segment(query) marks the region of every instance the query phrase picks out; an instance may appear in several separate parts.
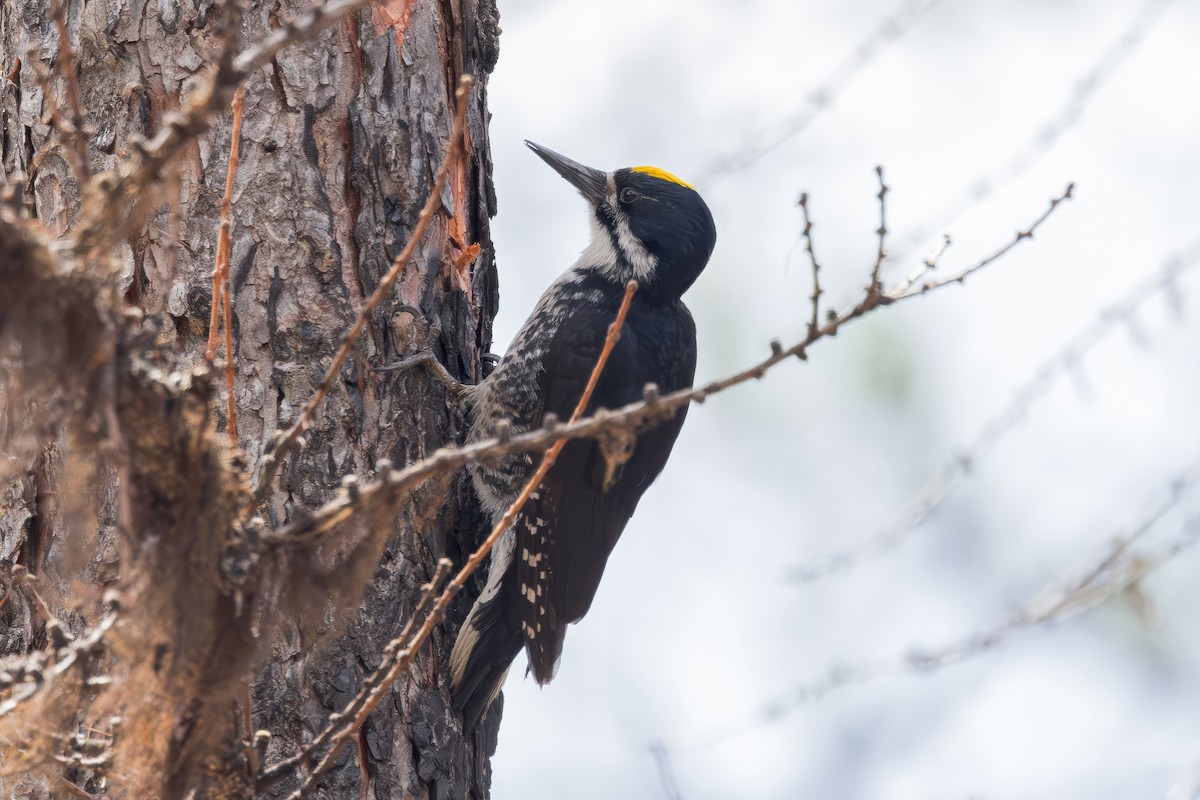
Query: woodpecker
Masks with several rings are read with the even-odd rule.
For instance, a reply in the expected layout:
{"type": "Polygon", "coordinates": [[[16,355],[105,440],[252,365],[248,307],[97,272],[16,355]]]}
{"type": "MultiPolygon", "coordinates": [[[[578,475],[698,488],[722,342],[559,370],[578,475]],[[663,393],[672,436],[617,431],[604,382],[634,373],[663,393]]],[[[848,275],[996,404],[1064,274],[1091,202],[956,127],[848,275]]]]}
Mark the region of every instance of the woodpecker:
{"type": "MultiPolygon", "coordinates": [[[[646,383],[655,383],[664,394],[692,386],[697,355],[695,325],[681,298],[707,264],[717,237],[711,212],[694,187],[661,168],[640,166],[605,172],[585,166],[528,140],[525,144],[583,195],[589,206],[592,239],[575,263],[547,289],[503,358],[483,382],[467,390],[468,441],[492,438],[503,421],[516,433],[538,427],[548,413],[567,420],[583,391],[631,278],[639,284],[623,328],[586,411],[619,407],[642,398],[646,383]]],[[[568,624],[579,621],[591,607],[606,561],[644,492],[662,471],[685,419],[686,407],[668,421],[637,434],[630,457],[613,472],[597,441],[586,439],[568,441],[554,465],[493,550],[486,585],[461,628],[451,655],[452,702],[464,714],[464,730],[471,731],[499,692],[509,666],[523,647],[527,652],[530,671],[540,686],[554,678],[568,624]]],[[[498,465],[474,467],[471,478],[484,508],[497,523],[537,468],[532,454],[506,456],[498,465]]]]}

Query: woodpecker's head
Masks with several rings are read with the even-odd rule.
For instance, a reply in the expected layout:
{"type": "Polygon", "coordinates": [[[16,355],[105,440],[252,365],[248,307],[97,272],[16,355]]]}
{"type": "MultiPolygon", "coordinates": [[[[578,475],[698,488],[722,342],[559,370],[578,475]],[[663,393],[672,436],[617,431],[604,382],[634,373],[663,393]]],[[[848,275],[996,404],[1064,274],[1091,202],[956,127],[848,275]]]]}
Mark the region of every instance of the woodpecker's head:
{"type": "Polygon", "coordinates": [[[670,301],[679,298],[692,284],[706,265],[716,241],[715,225],[709,209],[694,187],[662,169],[646,166],[629,167],[606,173],[583,165],[527,140],[525,144],[576,188],[590,204],[592,213],[592,241],[582,255],[578,266],[592,269],[620,284],[635,278],[643,288],[638,294],[650,300],[670,301]]]}

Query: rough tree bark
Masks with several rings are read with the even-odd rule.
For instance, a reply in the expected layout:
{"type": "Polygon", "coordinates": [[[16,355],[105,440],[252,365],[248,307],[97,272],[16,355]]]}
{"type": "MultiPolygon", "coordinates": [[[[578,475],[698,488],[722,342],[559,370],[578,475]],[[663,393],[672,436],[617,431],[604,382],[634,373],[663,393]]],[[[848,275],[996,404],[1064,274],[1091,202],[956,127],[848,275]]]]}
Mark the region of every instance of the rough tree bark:
{"type": "MultiPolygon", "coordinates": [[[[251,485],[272,433],[290,423],[318,385],[355,314],[408,238],[446,148],[458,75],[474,74],[465,157],[454,172],[429,232],[390,298],[379,307],[266,504],[266,525],[279,527],[329,499],[346,474],[370,475],[379,459],[411,463],[458,435],[444,392],[422,372],[374,372],[375,368],[427,346],[464,381],[478,380],[498,297],[487,222],[492,214],[485,78],[496,62],[499,30],[494,0],[390,0],[351,15],[279,54],[247,80],[239,166],[233,193],[232,269],[238,452],[226,453],[224,381],[202,367],[210,311],[212,273],[230,137],[228,111],[158,175],[158,193],[133,204],[128,228],[103,250],[47,248],[47,240],[68,235],[87,210],[85,184],[69,143],[48,121],[53,110],[70,123],[70,92],[50,5],[42,0],[6,0],[0,7],[2,161],[16,206],[0,225],[0,356],[0,436],[4,456],[0,502],[0,655],[18,657],[53,645],[48,614],[78,634],[104,618],[103,588],[120,593],[120,615],[92,669],[112,684],[62,683],[36,706],[39,731],[0,717],[0,796],[66,796],[66,782],[113,797],[283,796],[294,783],[254,789],[253,731],[268,729],[267,763],[295,753],[351,697],[409,616],[438,556],[459,562],[484,528],[465,479],[434,487],[323,546],[248,565],[257,580],[237,585],[244,531],[232,534],[245,499],[228,477],[242,471],[251,485]],[[97,764],[65,737],[80,733],[108,756],[97,764]],[[44,225],[44,239],[21,230],[22,217],[44,225]]],[[[206,0],[69,0],[65,14],[87,124],[91,174],[111,169],[142,140],[153,138],[201,84],[228,28],[245,49],[304,5],[294,0],[221,4],[206,0]]],[[[445,663],[453,631],[472,598],[461,597],[458,609],[370,718],[358,741],[320,781],[314,797],[486,797],[499,714],[468,740],[447,705],[445,663]]]]}

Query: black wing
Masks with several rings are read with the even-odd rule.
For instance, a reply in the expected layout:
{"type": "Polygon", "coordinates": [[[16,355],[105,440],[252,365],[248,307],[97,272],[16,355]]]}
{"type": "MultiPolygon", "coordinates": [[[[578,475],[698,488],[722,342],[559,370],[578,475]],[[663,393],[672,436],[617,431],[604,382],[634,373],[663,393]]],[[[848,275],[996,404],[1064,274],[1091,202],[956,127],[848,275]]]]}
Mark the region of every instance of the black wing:
{"type": "MultiPolygon", "coordinates": [[[[571,440],[518,519],[515,558],[523,636],[532,672],[541,685],[551,680],[562,649],[566,625],[583,617],[594,598],[608,557],[643,494],[663,468],[684,421],[684,408],[675,417],[637,436],[630,458],[611,474],[601,446],[592,439],[571,440]]],[[[640,399],[645,382],[656,382],[664,393],[691,385],[695,368],[695,328],[687,309],[680,304],[668,309],[642,308],[632,313],[601,377],[587,411],[602,407],[615,408],[640,399]]],[[[616,309],[599,307],[573,316],[558,329],[540,380],[544,409],[567,419],[582,394],[616,309]]]]}

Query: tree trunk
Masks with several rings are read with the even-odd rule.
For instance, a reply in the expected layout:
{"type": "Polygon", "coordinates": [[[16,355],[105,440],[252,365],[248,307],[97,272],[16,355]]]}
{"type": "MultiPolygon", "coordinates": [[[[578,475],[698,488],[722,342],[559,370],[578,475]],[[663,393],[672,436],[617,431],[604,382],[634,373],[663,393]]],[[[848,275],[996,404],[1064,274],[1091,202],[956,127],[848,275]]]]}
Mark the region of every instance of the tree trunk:
{"type": "MultiPolygon", "coordinates": [[[[0,343],[6,367],[0,387],[0,440],[4,444],[0,528],[2,653],[14,659],[54,648],[53,616],[77,636],[104,618],[103,589],[121,594],[118,619],[90,669],[106,681],[61,682],[0,720],[0,796],[67,796],[63,781],[115,798],[285,796],[295,781],[254,789],[255,768],[294,754],[351,698],[411,614],[439,556],[458,562],[481,537],[483,522],[464,476],[423,489],[391,512],[353,521],[341,535],[313,547],[241,563],[248,533],[236,524],[274,432],[291,424],[321,381],[354,318],[412,232],[447,146],[459,74],[474,75],[464,157],[451,175],[440,209],[393,293],[377,308],[260,513],[277,530],[332,498],[346,475],[371,476],[382,458],[402,465],[422,458],[459,434],[444,390],[423,371],[378,372],[374,369],[426,348],[466,383],[478,380],[498,297],[488,222],[494,212],[484,81],[498,55],[495,0],[391,0],[347,16],[308,40],[285,49],[245,82],[245,107],[232,207],[232,282],[238,451],[227,453],[223,372],[202,367],[209,327],[213,267],[230,140],[228,111],[160,173],[156,194],[133,203],[130,226],[100,254],[81,245],[61,253],[22,229],[21,217],[40,220],[47,238],[69,238],[88,210],[84,175],[73,157],[74,140],[46,122],[54,111],[69,125],[71,92],[51,10],[43,0],[17,0],[0,5],[2,160],[16,210],[0,223],[0,284],[20,287],[0,304],[0,343]],[[67,738],[79,733],[109,755],[93,764],[67,738]],[[259,729],[272,733],[264,750],[248,746],[259,729]],[[37,706],[40,734],[21,728],[37,706]]],[[[103,173],[159,132],[201,82],[230,25],[245,50],[304,6],[297,1],[253,2],[240,16],[231,3],[121,0],[70,0],[65,14],[86,123],[90,173],[103,173]]],[[[472,598],[464,597],[335,766],[318,781],[317,797],[485,798],[499,715],[466,740],[447,701],[446,661],[453,634],[472,598]]]]}

